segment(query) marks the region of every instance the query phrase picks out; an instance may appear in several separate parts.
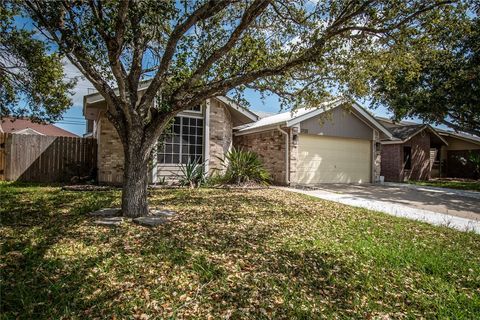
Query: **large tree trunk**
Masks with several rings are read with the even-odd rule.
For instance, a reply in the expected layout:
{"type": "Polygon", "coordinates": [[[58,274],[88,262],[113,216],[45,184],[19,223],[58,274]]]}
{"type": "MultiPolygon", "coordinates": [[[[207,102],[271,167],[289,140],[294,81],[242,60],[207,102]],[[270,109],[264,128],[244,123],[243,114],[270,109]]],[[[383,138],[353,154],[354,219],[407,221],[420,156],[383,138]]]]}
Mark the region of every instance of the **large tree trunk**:
{"type": "Polygon", "coordinates": [[[135,141],[134,143],[130,142],[129,146],[124,146],[125,152],[124,151],[125,157],[123,181],[122,200],[122,214],[127,217],[136,217],[148,215],[148,201],[147,197],[148,177],[148,157],[140,146],[140,142],[135,141]]]}

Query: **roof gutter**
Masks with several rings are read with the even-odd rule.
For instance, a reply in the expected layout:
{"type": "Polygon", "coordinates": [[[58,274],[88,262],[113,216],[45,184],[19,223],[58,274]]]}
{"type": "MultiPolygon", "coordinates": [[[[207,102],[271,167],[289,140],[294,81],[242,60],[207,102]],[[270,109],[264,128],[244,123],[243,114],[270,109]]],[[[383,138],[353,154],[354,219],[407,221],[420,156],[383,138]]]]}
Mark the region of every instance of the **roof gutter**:
{"type": "Polygon", "coordinates": [[[290,185],[289,172],[290,161],[289,146],[289,133],[281,128],[280,125],[276,127],[281,133],[285,135],[286,141],[285,154],[286,172],[286,180],[285,180],[287,185],[290,185]]]}
{"type": "Polygon", "coordinates": [[[264,126],[257,128],[251,128],[253,129],[247,128],[243,129],[239,127],[233,128],[235,130],[237,129],[238,131],[234,131],[234,135],[237,136],[239,136],[251,134],[258,133],[266,131],[278,129],[279,125],[273,124],[272,125],[264,126]]]}

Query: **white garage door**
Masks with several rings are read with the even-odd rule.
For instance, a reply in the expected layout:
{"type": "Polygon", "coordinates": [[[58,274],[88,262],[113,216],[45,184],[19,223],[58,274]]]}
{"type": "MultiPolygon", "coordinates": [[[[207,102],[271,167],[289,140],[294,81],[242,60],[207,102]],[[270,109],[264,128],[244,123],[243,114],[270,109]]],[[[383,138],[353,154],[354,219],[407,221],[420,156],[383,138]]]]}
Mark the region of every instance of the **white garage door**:
{"type": "Polygon", "coordinates": [[[299,157],[297,165],[296,182],[300,184],[339,183],[363,183],[370,182],[371,178],[371,142],[367,140],[338,138],[309,135],[299,135],[298,147],[299,149],[299,157]]]}

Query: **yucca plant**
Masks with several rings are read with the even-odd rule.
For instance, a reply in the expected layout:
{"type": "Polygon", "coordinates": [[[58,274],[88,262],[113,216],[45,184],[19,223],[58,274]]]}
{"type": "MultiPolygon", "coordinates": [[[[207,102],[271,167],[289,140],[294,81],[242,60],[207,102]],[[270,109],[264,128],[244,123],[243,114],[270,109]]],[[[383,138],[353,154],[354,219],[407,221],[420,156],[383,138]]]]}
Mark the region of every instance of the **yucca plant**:
{"type": "Polygon", "coordinates": [[[222,160],[222,166],[226,168],[224,178],[226,183],[234,183],[239,184],[252,181],[264,184],[268,184],[271,179],[269,172],[264,168],[262,162],[257,154],[251,151],[245,151],[240,149],[232,148],[225,156],[222,160]]]}
{"type": "Polygon", "coordinates": [[[190,160],[185,164],[181,164],[180,169],[181,173],[179,181],[180,185],[184,186],[188,186],[192,189],[200,186],[205,182],[206,178],[205,168],[204,163],[196,160],[190,161],[190,160]]]}

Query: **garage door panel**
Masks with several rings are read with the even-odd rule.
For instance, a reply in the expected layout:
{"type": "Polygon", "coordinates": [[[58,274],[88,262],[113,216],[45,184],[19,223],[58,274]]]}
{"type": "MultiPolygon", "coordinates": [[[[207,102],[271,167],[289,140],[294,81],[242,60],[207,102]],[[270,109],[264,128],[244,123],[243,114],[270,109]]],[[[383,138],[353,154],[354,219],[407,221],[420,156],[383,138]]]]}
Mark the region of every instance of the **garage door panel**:
{"type": "Polygon", "coordinates": [[[296,177],[297,182],[301,184],[332,183],[364,183],[370,181],[371,163],[371,144],[368,140],[336,138],[330,137],[306,135],[300,135],[298,144],[299,148],[296,177]]]}

